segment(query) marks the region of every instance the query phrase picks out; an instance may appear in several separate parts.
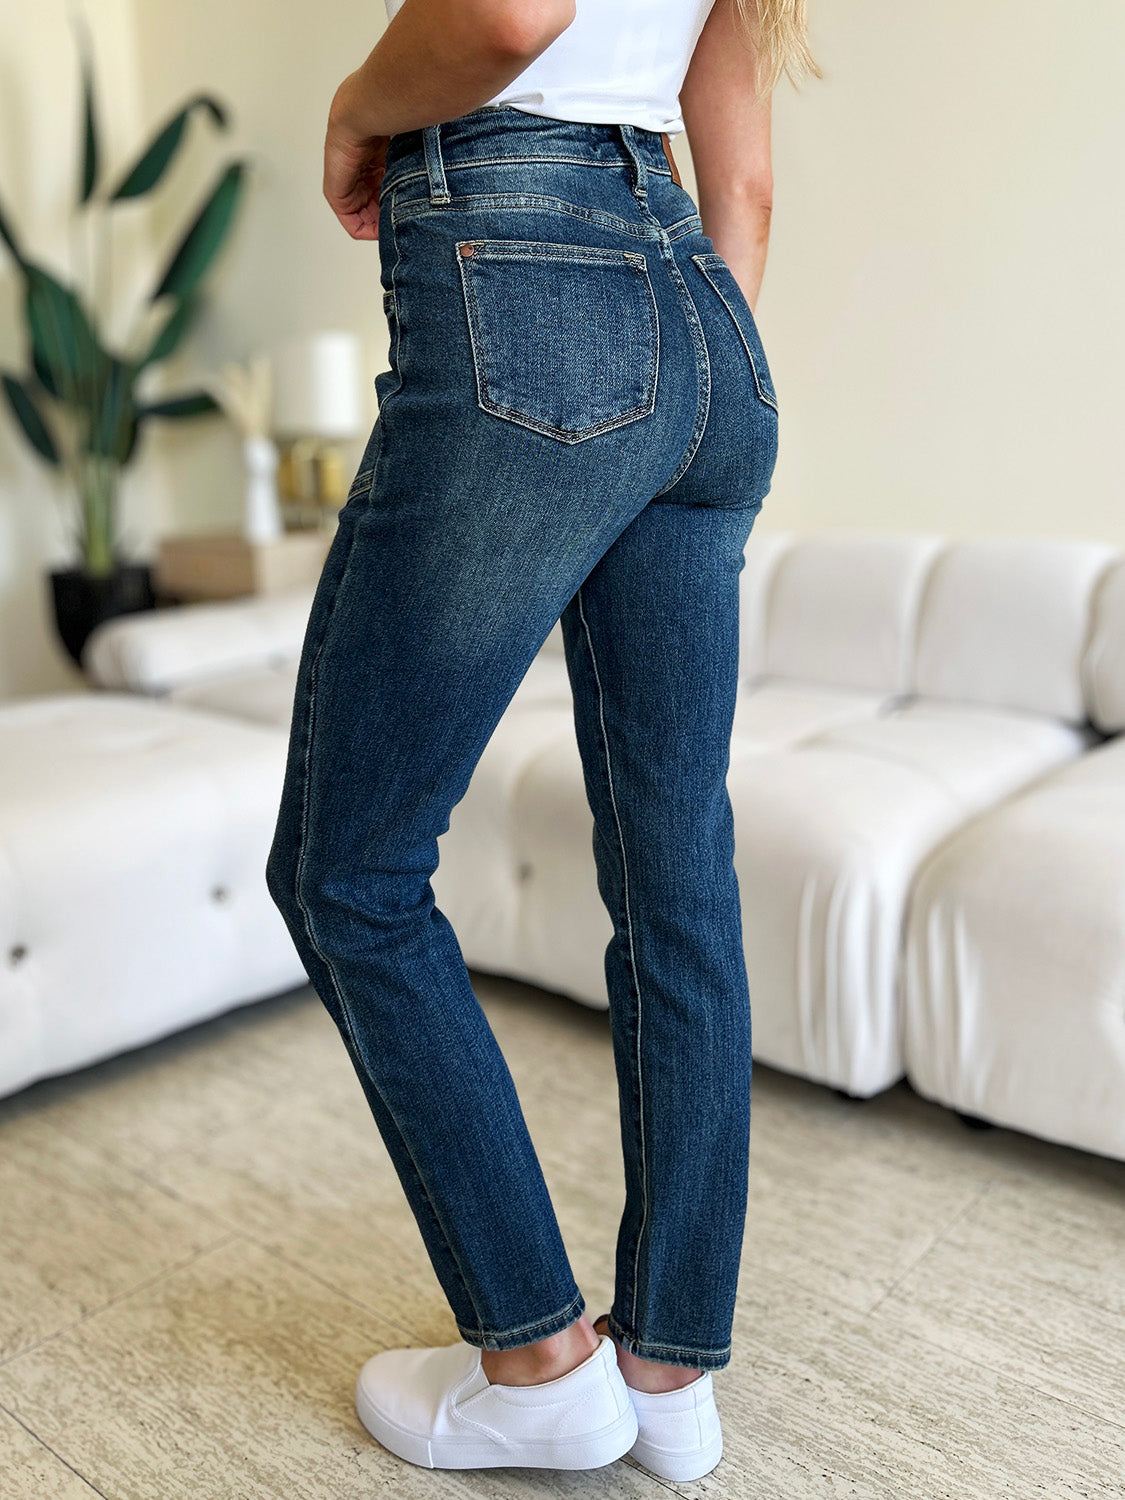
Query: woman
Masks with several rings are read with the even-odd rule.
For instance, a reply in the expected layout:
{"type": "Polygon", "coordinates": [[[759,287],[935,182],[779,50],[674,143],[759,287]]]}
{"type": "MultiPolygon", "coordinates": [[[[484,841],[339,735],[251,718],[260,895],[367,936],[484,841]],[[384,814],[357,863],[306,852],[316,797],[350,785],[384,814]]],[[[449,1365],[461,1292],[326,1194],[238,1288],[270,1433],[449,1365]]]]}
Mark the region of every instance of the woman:
{"type": "Polygon", "coordinates": [[[685,1481],[710,1471],[722,1451],[710,1373],[727,1365],[747,1192],[751,1060],[749,1004],[726,777],[737,673],[738,581],[746,541],[770,484],[777,446],[777,400],[751,311],[762,275],[770,217],[769,92],[784,68],[809,69],[802,1],[659,0],[390,0],[387,32],[333,99],[325,149],[325,197],[351,236],[379,241],[391,367],[376,379],[379,413],[317,588],[300,665],[284,789],[267,877],[316,989],[340,1030],[463,1338],[446,1349],[383,1351],[359,1372],[356,1407],[369,1431],[396,1454],[427,1467],[597,1467],[628,1452],[660,1477],[685,1481]],[[615,928],[605,958],[627,1180],[612,1309],[600,1329],[587,1318],[506,1065],[473,993],[455,935],[432,898],[438,841],[503,710],[560,615],[594,838],[598,883],[615,928]],[[680,182],[666,142],[687,123],[703,216],[680,182]]]}

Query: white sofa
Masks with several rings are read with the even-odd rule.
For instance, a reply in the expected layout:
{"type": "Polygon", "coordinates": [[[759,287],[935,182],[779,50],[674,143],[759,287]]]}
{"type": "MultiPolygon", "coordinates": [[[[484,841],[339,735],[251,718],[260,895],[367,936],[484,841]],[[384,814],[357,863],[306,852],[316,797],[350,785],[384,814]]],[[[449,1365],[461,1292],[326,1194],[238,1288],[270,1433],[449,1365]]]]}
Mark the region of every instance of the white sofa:
{"type": "Polygon", "coordinates": [[[120,692],[49,694],[0,705],[0,1094],[141,1044],[230,1008],[241,1000],[263,997],[300,984],[305,977],[282,920],[266,889],[261,869],[284,767],[285,740],[274,730],[120,692]]]}
{"type": "Polygon", "coordinates": [[[1119,562],[1104,575],[1094,603],[1091,632],[1081,665],[1085,700],[1096,727],[1112,738],[979,816],[941,847],[918,875],[906,928],[903,995],[906,1061],[911,1082],[920,1093],[957,1109],[1069,1144],[1125,1158],[1125,566],[1119,562]]]}
{"type": "MultiPolygon", "coordinates": [[[[728,781],[734,810],[756,1059],[864,1097],[907,1075],[918,1091],[962,1112],[1097,1152],[1125,1158],[1125,741],[1108,738],[1125,730],[1125,557],[1100,543],[1042,539],[961,541],[911,534],[756,532],[747,547],[738,705],[728,781]]],[[[596,1006],[606,1005],[602,955],[610,928],[595,887],[592,842],[557,626],[506,711],[442,840],[434,893],[455,927],[470,966],[527,979],[596,1006]]],[[[202,605],[108,622],[90,639],[84,666],[103,688],[160,696],[181,710],[253,721],[285,738],[310,588],[281,598],[202,605]]]]}

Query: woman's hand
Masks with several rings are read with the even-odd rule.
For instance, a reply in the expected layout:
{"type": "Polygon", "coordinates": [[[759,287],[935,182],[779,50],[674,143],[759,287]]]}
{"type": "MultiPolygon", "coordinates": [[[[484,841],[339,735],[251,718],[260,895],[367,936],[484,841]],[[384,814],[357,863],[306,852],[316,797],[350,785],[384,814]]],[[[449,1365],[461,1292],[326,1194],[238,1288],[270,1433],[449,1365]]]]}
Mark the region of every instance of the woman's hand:
{"type": "Polygon", "coordinates": [[[384,173],[389,136],[364,134],[361,114],[355,107],[353,74],[338,89],[331,106],[325,143],[323,191],[326,200],[349,235],[358,240],[378,240],[379,196],[384,173]]]}
{"type": "Polygon", "coordinates": [[[350,236],[362,240],[378,240],[379,202],[388,145],[394,133],[424,128],[427,123],[454,119],[481,106],[513,80],[574,21],[575,0],[414,0],[405,0],[364,63],[339,86],[331,105],[325,144],[324,197],[350,236]]]}

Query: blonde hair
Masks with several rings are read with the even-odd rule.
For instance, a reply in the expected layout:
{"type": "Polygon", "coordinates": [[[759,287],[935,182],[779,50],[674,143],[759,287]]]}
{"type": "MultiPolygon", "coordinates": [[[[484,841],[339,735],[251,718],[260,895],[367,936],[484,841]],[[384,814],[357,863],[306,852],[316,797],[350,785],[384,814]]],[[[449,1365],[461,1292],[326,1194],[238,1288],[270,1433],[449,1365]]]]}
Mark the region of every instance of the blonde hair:
{"type": "Polygon", "coordinates": [[[760,96],[769,95],[784,73],[795,85],[804,75],[824,76],[809,49],[807,33],[807,0],[732,0],[749,43],[757,54],[758,68],[757,86],[760,96]]]}

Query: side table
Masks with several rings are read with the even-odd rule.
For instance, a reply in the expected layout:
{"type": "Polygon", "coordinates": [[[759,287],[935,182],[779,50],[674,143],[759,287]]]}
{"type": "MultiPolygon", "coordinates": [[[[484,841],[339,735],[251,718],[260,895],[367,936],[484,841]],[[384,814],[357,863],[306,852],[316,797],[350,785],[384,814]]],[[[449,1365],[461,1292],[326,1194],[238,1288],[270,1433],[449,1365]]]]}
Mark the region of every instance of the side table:
{"type": "Polygon", "coordinates": [[[276,593],[317,581],[334,533],[327,527],[286,532],[270,542],[253,542],[236,532],[197,533],[166,537],[159,541],[154,570],[154,587],[162,600],[186,602],[276,593]]]}

